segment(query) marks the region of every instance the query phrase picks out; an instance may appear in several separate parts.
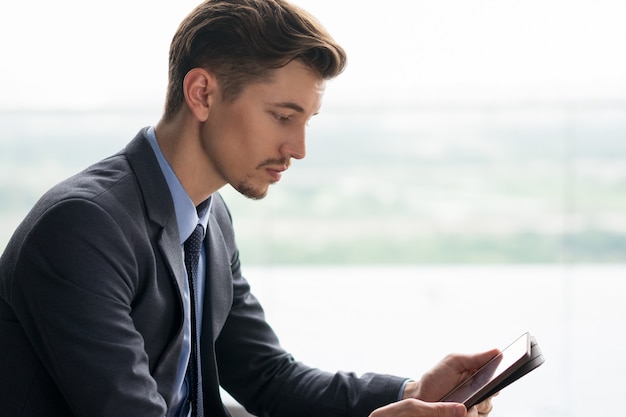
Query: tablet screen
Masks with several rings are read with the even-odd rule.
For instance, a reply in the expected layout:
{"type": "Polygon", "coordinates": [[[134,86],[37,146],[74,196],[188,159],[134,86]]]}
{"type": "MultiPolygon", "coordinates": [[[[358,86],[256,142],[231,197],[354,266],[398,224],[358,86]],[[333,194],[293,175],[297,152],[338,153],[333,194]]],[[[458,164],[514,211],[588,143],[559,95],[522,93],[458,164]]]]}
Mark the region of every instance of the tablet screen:
{"type": "Polygon", "coordinates": [[[526,333],[504,349],[500,353],[444,397],[441,401],[452,402],[467,403],[471,399],[476,399],[484,395],[488,388],[512,373],[522,362],[522,360],[530,355],[530,335],[526,333]]]}

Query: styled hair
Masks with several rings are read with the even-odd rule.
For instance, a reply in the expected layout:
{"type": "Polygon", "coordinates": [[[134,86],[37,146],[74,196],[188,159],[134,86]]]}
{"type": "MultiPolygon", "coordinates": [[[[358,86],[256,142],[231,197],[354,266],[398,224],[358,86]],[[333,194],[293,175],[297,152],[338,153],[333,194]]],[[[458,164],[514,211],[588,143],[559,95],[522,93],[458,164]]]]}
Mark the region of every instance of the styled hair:
{"type": "Polygon", "coordinates": [[[301,61],[325,80],[333,78],[342,72],[346,64],[346,54],[314,17],[302,9],[283,0],[206,0],[192,11],[181,23],[171,43],[169,57],[169,77],[164,118],[169,119],[179,111],[184,102],[183,81],[187,73],[194,68],[203,68],[213,73],[221,86],[223,98],[227,100],[235,100],[245,87],[251,83],[270,80],[273,70],[280,68],[297,59],[301,61]]]}

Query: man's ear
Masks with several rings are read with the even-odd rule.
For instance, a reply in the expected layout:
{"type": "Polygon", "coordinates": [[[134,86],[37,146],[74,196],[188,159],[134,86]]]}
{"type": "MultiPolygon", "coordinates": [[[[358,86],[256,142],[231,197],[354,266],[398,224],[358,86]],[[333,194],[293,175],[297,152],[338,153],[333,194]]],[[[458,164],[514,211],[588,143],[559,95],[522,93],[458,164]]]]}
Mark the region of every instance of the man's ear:
{"type": "Polygon", "coordinates": [[[194,68],[187,73],[183,81],[183,90],[186,103],[191,113],[202,123],[207,120],[212,101],[215,100],[218,89],[215,77],[207,71],[201,68],[194,68]]]}

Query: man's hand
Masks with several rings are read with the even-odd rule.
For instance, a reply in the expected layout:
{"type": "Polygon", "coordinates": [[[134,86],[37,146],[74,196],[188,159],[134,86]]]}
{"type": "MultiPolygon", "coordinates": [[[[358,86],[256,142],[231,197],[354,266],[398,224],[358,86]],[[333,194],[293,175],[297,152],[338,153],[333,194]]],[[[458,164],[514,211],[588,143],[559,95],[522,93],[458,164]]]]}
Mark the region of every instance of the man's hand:
{"type": "Polygon", "coordinates": [[[491,398],[467,410],[464,405],[459,403],[445,402],[430,403],[411,398],[408,398],[388,405],[380,408],[371,413],[369,417],[480,417],[487,416],[492,409],[491,398]]]}
{"type": "Polygon", "coordinates": [[[479,368],[499,353],[497,348],[477,354],[450,354],[437,364],[429,371],[425,373],[419,381],[411,381],[406,384],[403,395],[403,399],[414,398],[429,402],[437,402],[455,387],[479,368]]]}
{"type": "MultiPolygon", "coordinates": [[[[420,381],[411,381],[406,384],[403,395],[403,399],[407,399],[412,398],[430,402],[430,405],[436,407],[443,403],[431,403],[438,401],[450,391],[479,368],[499,353],[499,349],[493,349],[488,351],[472,355],[452,354],[447,356],[433,368],[421,377],[420,381]]],[[[492,410],[492,396],[479,404],[469,409],[467,413],[467,417],[487,417],[492,410]]],[[[415,410],[406,412],[415,414],[397,414],[399,416],[422,416],[422,414],[416,414],[415,410]]],[[[388,414],[391,416],[396,416],[396,414],[388,414]]]]}
{"type": "Polygon", "coordinates": [[[464,405],[457,403],[430,403],[411,398],[399,401],[380,408],[371,413],[369,417],[466,417],[467,411],[464,405]]]}

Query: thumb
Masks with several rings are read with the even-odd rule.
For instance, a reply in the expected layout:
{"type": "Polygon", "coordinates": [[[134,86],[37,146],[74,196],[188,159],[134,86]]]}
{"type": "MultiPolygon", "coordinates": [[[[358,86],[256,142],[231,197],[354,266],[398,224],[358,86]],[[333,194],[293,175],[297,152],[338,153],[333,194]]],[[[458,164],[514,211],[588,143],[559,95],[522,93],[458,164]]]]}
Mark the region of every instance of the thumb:
{"type": "Polygon", "coordinates": [[[500,353],[500,349],[493,349],[475,354],[463,355],[459,355],[461,367],[465,370],[475,370],[481,367],[500,353]]]}

